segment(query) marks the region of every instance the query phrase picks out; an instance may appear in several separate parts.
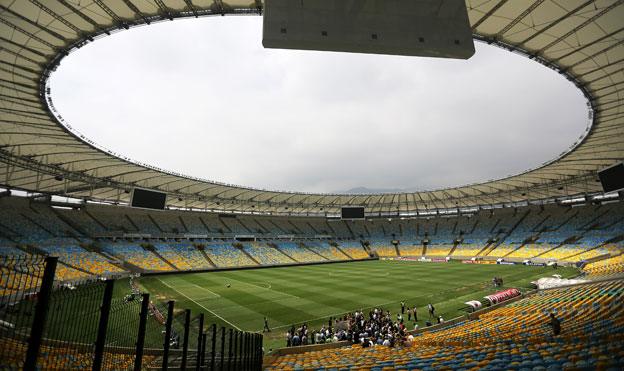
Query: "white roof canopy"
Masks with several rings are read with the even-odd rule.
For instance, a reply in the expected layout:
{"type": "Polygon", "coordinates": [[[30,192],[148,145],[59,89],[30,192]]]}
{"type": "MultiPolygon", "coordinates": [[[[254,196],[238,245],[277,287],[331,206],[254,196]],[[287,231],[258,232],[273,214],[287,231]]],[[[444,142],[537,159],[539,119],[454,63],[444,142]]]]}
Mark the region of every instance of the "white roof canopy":
{"type": "Polygon", "coordinates": [[[261,14],[262,2],[249,0],[83,0],[79,2],[64,0],[3,0],[0,5],[0,184],[10,188],[114,202],[128,202],[130,194],[125,191],[135,186],[169,192],[168,205],[237,212],[291,213],[295,214],[335,212],[343,205],[363,205],[368,212],[396,213],[519,202],[602,192],[595,172],[624,159],[624,25],[624,0],[542,0],[520,1],[494,0],[467,0],[468,14],[475,38],[522,54],[559,72],[576,84],[589,100],[593,126],[568,152],[536,169],[498,180],[437,190],[409,193],[359,195],[337,194],[317,194],[269,191],[219,183],[171,173],[132,161],[95,146],[89,140],[73,132],[69,123],[63,122],[48,101],[47,78],[62,58],[75,49],[102,36],[134,26],[178,18],[230,14],[261,14]]]}

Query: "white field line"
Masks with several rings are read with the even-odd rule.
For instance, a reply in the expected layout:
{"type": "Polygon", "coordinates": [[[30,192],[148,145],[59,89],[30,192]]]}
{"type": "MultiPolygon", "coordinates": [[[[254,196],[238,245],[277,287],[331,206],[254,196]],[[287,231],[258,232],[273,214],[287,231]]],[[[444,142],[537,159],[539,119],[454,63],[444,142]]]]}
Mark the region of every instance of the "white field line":
{"type": "Polygon", "coordinates": [[[234,328],[240,331],[242,331],[240,328],[224,318],[213,311],[207,308],[185,294],[179,291],[165,282],[163,281],[159,278],[157,278],[158,280],[168,287],[177,292],[186,298],[210,313],[219,318],[230,325],[234,328]]]}
{"type": "Polygon", "coordinates": [[[192,290],[192,286],[194,286],[202,290],[206,291],[212,295],[212,297],[216,298],[220,298],[222,296],[206,288],[190,282],[184,281],[184,284],[176,285],[176,287],[183,289],[187,288],[191,288],[192,290]]]}
{"type": "Polygon", "coordinates": [[[217,297],[215,298],[219,298],[222,296],[208,289],[193,283],[191,283],[192,285],[197,287],[203,290],[207,291],[211,294],[215,296],[217,297]]]}
{"type": "MultiPolygon", "coordinates": [[[[225,279],[236,281],[241,283],[259,288],[263,290],[267,290],[275,292],[292,298],[301,299],[300,297],[290,294],[275,290],[269,287],[269,288],[246,282],[238,280],[233,278],[228,277],[225,279]]],[[[269,285],[270,287],[270,282],[269,285]]]]}
{"type": "Polygon", "coordinates": [[[220,299],[213,296],[208,296],[206,297],[202,297],[195,299],[199,301],[210,300],[215,300],[220,299]]]}
{"type": "MultiPolygon", "coordinates": [[[[336,277],[351,276],[361,277],[361,272],[328,272],[328,275],[336,277]]],[[[390,274],[390,272],[384,272],[386,273],[373,274],[375,273],[366,274],[366,277],[375,278],[384,277],[388,277],[390,274]]]]}

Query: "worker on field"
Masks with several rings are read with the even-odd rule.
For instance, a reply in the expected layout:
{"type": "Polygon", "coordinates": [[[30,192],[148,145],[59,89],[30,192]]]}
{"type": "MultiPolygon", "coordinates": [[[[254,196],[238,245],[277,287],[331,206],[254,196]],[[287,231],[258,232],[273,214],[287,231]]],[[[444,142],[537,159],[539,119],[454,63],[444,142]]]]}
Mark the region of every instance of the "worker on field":
{"type": "Polygon", "coordinates": [[[401,314],[404,314],[405,312],[405,304],[402,300],[401,305],[401,314]]]}
{"type": "Polygon", "coordinates": [[[271,332],[271,331],[268,324],[268,320],[266,316],[264,318],[264,325],[263,332],[271,332]]]}
{"type": "Polygon", "coordinates": [[[435,310],[434,306],[430,303],[429,302],[428,307],[429,317],[430,319],[435,317],[435,310]]]}

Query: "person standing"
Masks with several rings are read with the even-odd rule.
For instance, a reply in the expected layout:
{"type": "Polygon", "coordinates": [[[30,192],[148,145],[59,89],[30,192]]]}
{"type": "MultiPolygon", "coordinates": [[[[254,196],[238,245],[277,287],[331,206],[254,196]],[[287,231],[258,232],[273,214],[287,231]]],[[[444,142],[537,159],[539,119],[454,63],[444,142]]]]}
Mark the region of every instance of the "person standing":
{"type": "Polygon", "coordinates": [[[429,302],[428,307],[429,317],[430,319],[435,317],[435,310],[434,306],[430,303],[429,302]]]}
{"type": "Polygon", "coordinates": [[[417,322],[418,321],[417,314],[417,308],[415,305],[413,308],[413,312],[414,322],[417,322]]]}
{"type": "Polygon", "coordinates": [[[561,327],[560,320],[557,318],[556,317],[554,313],[550,313],[550,324],[552,327],[553,332],[553,336],[557,336],[559,335],[561,331],[561,327]]]}
{"type": "Polygon", "coordinates": [[[268,324],[268,320],[266,316],[264,318],[264,323],[263,332],[271,332],[271,331],[268,324]]]}
{"type": "Polygon", "coordinates": [[[405,312],[405,304],[402,300],[401,302],[401,314],[404,314],[405,312]]]}
{"type": "Polygon", "coordinates": [[[408,317],[408,321],[411,321],[412,314],[412,310],[409,306],[407,309],[408,317]]]}

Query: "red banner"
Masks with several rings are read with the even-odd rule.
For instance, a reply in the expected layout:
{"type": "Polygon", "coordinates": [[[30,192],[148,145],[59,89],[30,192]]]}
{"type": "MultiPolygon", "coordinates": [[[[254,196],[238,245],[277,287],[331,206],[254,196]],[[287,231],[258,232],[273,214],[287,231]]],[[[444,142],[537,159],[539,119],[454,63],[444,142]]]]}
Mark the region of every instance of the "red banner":
{"type": "Polygon", "coordinates": [[[512,288],[513,289],[509,289],[501,291],[491,295],[485,296],[484,298],[488,300],[492,305],[495,304],[503,302],[512,298],[520,295],[520,293],[518,289],[512,288]]]}

